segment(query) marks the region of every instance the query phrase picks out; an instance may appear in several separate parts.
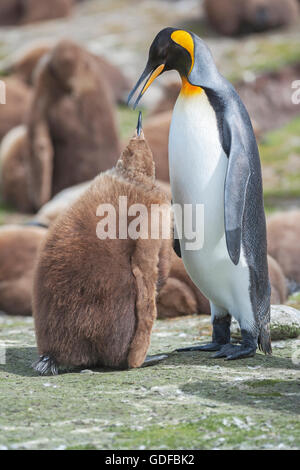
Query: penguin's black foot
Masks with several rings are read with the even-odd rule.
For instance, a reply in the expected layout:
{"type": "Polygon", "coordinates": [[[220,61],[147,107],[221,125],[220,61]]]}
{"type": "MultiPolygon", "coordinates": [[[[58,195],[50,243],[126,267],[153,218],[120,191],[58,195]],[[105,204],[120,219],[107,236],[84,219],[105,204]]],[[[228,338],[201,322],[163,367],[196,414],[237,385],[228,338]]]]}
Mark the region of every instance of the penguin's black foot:
{"type": "Polygon", "coordinates": [[[169,357],[167,356],[169,355],[163,354],[162,355],[158,355],[148,356],[146,357],[144,362],[141,367],[145,367],[152,366],[157,364],[163,360],[169,357]]]}
{"type": "Polygon", "coordinates": [[[222,347],[230,342],[230,331],[231,315],[226,315],[222,317],[215,317],[213,321],[213,331],[212,342],[210,343],[184,348],[177,349],[176,352],[199,351],[208,351],[206,352],[215,351],[219,351],[222,347]]]}
{"type": "Polygon", "coordinates": [[[58,373],[58,366],[54,360],[49,356],[40,356],[40,357],[37,361],[32,364],[33,369],[37,371],[40,375],[57,375],[58,373]]]}
{"type": "Polygon", "coordinates": [[[212,342],[206,344],[188,347],[186,348],[180,348],[175,350],[178,352],[198,351],[205,351],[209,352],[214,351],[219,351],[223,346],[223,345],[216,342],[212,342]]]}
{"type": "Polygon", "coordinates": [[[225,358],[225,360],[232,360],[244,358],[252,357],[255,355],[256,351],[256,347],[255,347],[248,345],[234,345],[230,343],[229,343],[225,345],[217,352],[217,353],[212,356],[212,358],[225,358]]]}

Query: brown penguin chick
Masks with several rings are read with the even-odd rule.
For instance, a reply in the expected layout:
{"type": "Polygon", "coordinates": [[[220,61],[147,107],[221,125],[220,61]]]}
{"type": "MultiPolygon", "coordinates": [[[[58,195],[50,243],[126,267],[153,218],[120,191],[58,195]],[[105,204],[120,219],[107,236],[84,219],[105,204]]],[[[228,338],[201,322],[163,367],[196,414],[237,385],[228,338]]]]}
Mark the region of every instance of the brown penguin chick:
{"type": "Polygon", "coordinates": [[[204,0],[204,7],[207,18],[210,24],[218,33],[229,36],[238,34],[240,30],[242,15],[243,17],[243,6],[241,0],[204,0]]]}
{"type": "Polygon", "coordinates": [[[44,204],[55,194],[65,188],[92,179],[100,172],[112,167],[115,163],[119,152],[119,142],[112,96],[106,81],[99,76],[97,64],[93,56],[71,41],[63,40],[57,44],[51,52],[39,65],[33,101],[29,116],[28,124],[29,144],[30,148],[29,159],[30,196],[36,210],[44,204]]]}
{"type": "Polygon", "coordinates": [[[9,77],[3,77],[2,79],[5,85],[6,104],[0,104],[0,142],[9,130],[25,122],[30,106],[32,94],[30,88],[21,80],[18,77],[13,76],[9,77]]]}
{"type": "Polygon", "coordinates": [[[28,170],[27,166],[29,147],[26,127],[22,125],[10,130],[3,139],[0,146],[0,189],[2,200],[22,212],[33,212],[33,206],[29,198],[28,185],[28,170]]]}
{"type": "Polygon", "coordinates": [[[0,228],[0,310],[10,315],[31,315],[31,309],[32,291],[34,270],[38,251],[47,231],[47,229],[27,226],[8,225],[0,228]]]}
{"type": "Polygon", "coordinates": [[[51,3],[47,0],[1,0],[0,7],[0,25],[2,26],[27,24],[44,20],[48,20],[68,16],[71,12],[73,4],[73,0],[51,0],[51,3]]]}
{"type": "Polygon", "coordinates": [[[269,276],[271,287],[271,304],[275,305],[278,304],[284,304],[287,299],[287,285],[285,277],[281,268],[275,259],[268,255],[268,264],[269,276]]]}
{"type": "Polygon", "coordinates": [[[205,10],[209,21],[216,31],[225,35],[235,35],[243,33],[256,32],[263,31],[274,28],[288,25],[294,22],[297,17],[299,10],[296,0],[250,0],[246,1],[242,0],[205,0],[204,3],[205,10]]]}
{"type": "Polygon", "coordinates": [[[208,300],[194,284],[187,273],[182,260],[173,251],[171,261],[171,267],[168,279],[160,291],[157,298],[157,314],[160,319],[168,318],[185,315],[198,314],[205,314],[210,315],[210,305],[208,300]]]}
{"type": "MultiPolygon", "coordinates": [[[[50,227],[62,213],[66,210],[86,191],[91,184],[91,181],[79,184],[66,189],[60,192],[41,208],[32,220],[32,222],[40,225],[44,225],[50,227]]],[[[156,183],[161,190],[165,191],[169,201],[171,202],[171,193],[170,184],[156,180],[156,183]]]]}
{"type": "Polygon", "coordinates": [[[236,84],[236,88],[248,111],[252,120],[252,123],[256,124],[255,134],[258,138],[258,129],[261,135],[272,129],[279,128],[291,120],[293,116],[299,115],[299,107],[294,104],[290,93],[291,85],[297,76],[300,76],[300,63],[289,65],[283,67],[276,71],[268,72],[262,74],[258,76],[251,82],[240,82],[236,84]]]}
{"type": "Polygon", "coordinates": [[[268,218],[267,223],[267,232],[268,252],[279,264],[285,276],[288,280],[293,281],[300,285],[300,246],[299,242],[300,238],[300,210],[294,210],[292,211],[278,213],[268,218]]]}
{"type": "MultiPolygon", "coordinates": [[[[116,221],[120,216],[127,229],[132,222],[132,218],[119,211],[120,196],[126,196],[128,208],[135,204],[144,204],[149,212],[141,216],[141,226],[147,222],[151,204],[169,205],[167,195],[156,186],[154,178],[154,166],[151,151],[142,134],[133,138],[122,154],[115,168],[99,175],[84,194],[74,204],[51,228],[39,257],[34,283],[33,306],[38,350],[41,357],[33,367],[41,373],[57,373],[58,365],[83,367],[104,366],[121,369],[142,366],[149,346],[152,327],[156,316],[156,285],[161,286],[168,274],[171,245],[169,240],[145,238],[119,238],[119,230],[116,231],[116,238],[99,239],[96,233],[101,205],[104,213],[109,203],[116,210],[116,221]]],[[[141,230],[144,235],[148,234],[149,229],[141,230]]]]}

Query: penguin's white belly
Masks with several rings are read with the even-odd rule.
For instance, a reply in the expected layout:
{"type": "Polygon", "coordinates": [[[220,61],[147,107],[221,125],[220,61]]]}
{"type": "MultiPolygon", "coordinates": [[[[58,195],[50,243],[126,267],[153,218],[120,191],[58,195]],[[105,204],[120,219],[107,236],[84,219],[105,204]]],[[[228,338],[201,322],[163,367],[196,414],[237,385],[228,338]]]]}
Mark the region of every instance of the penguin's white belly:
{"type": "MultiPolygon", "coordinates": [[[[186,238],[184,231],[181,241],[182,258],[188,273],[193,281],[215,306],[228,311],[234,316],[239,318],[240,314],[246,314],[245,310],[250,310],[249,285],[249,270],[242,250],[239,264],[235,266],[229,256],[226,244],[224,221],[224,185],[228,159],[221,145],[215,112],[210,104],[204,91],[194,96],[179,96],[173,112],[169,140],[169,157],[170,175],[173,203],[182,205],[187,204],[193,204],[193,217],[195,217],[195,204],[203,204],[204,210],[204,241],[202,249],[192,250],[186,250],[186,242],[191,241],[186,238]],[[245,305],[240,305],[243,297],[245,305]],[[238,313],[242,308],[244,312],[238,313]]],[[[249,314],[249,321],[253,319],[252,310],[249,314]]],[[[175,220],[177,226],[179,221],[175,220]]]]}

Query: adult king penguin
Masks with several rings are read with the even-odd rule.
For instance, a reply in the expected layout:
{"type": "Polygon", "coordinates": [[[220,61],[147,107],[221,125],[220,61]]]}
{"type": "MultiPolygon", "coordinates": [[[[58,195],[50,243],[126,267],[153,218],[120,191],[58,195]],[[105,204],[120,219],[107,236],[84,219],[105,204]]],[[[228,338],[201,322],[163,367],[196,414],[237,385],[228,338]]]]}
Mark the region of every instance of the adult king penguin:
{"type": "MultiPolygon", "coordinates": [[[[192,32],[170,28],[166,28],[158,33],[150,48],[148,61],[145,69],[129,96],[128,103],[143,82],[144,84],[135,102],[134,108],[154,79],[164,72],[175,68],[182,78],[182,87],[173,112],[169,138],[169,164],[173,203],[181,205],[192,204],[193,221],[196,213],[196,204],[204,204],[204,246],[196,251],[188,249],[188,237],[183,233],[180,243],[182,257],[187,271],[193,281],[210,300],[212,316],[213,332],[211,343],[183,349],[188,350],[217,351],[213,357],[224,357],[228,360],[254,356],[258,345],[265,354],[272,352],[269,328],[270,316],[270,288],[267,263],[266,228],[263,202],[261,169],[258,149],[249,115],[235,89],[218,71],[210,51],[204,42],[192,32]],[[230,325],[232,316],[240,323],[242,340],[240,345],[230,344],[230,325]]],[[[175,214],[177,228],[180,222],[175,214]]]]}

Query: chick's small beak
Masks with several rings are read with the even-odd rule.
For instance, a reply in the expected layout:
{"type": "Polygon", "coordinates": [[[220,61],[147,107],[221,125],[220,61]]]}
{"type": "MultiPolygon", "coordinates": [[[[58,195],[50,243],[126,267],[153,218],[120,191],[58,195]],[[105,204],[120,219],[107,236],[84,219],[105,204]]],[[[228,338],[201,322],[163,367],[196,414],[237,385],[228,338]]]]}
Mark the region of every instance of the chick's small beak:
{"type": "Polygon", "coordinates": [[[148,65],[146,67],[140,78],[133,89],[129,94],[127,104],[129,105],[130,102],[134,94],[143,81],[146,80],[146,81],[133,106],[133,109],[135,109],[138,103],[145,92],[153,82],[162,72],[165,66],[165,64],[161,64],[156,68],[154,70],[150,69],[148,65]]]}

